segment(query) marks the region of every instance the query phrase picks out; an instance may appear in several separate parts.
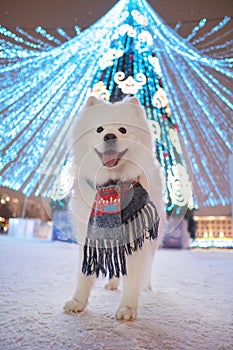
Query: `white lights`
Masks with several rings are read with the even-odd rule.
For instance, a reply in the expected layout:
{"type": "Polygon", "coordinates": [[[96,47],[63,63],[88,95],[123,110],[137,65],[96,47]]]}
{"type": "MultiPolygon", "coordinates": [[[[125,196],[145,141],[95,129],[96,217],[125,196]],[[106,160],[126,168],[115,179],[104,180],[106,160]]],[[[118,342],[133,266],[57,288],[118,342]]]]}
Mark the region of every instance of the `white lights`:
{"type": "Polygon", "coordinates": [[[117,84],[124,94],[136,94],[141,87],[146,83],[146,76],[142,73],[138,73],[136,76],[136,80],[131,76],[124,80],[125,76],[125,73],[123,72],[117,72],[114,77],[114,80],[116,84],[117,84]]]}
{"type": "Polygon", "coordinates": [[[99,65],[102,70],[103,70],[108,67],[113,65],[114,64],[114,60],[122,56],[123,56],[124,52],[123,50],[116,50],[115,48],[111,49],[111,47],[103,56],[99,61],[99,65]]]}

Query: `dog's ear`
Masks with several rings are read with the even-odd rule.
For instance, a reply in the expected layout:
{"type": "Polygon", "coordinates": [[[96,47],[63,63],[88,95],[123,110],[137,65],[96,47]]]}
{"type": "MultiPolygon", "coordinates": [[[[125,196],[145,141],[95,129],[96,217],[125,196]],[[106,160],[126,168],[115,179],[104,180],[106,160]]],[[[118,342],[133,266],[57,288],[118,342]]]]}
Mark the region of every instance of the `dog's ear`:
{"type": "Polygon", "coordinates": [[[133,96],[134,97],[126,97],[124,101],[124,102],[129,103],[135,104],[141,106],[139,99],[137,97],[133,96]]]}
{"type": "Polygon", "coordinates": [[[85,105],[86,108],[89,107],[95,106],[101,104],[106,103],[102,100],[101,100],[94,96],[89,96],[85,105]]]}

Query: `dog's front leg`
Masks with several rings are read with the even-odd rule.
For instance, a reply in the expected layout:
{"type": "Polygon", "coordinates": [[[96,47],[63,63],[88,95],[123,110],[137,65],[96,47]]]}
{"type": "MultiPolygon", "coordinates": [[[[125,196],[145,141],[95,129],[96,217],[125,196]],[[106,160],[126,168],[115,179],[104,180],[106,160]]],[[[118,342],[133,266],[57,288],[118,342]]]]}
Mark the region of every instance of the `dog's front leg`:
{"type": "Polygon", "coordinates": [[[134,319],[137,317],[137,313],[139,296],[143,278],[143,273],[145,270],[145,262],[146,264],[145,257],[143,251],[138,251],[127,257],[127,276],[123,276],[123,291],[119,307],[115,313],[116,319],[126,321],[134,319]]]}
{"type": "Polygon", "coordinates": [[[89,276],[85,276],[82,272],[82,262],[83,258],[82,249],[80,249],[80,253],[79,270],[78,274],[77,287],[73,297],[74,298],[70,300],[65,304],[64,309],[65,312],[70,314],[82,312],[85,308],[88,302],[88,299],[93,285],[95,281],[95,275],[89,276]]]}

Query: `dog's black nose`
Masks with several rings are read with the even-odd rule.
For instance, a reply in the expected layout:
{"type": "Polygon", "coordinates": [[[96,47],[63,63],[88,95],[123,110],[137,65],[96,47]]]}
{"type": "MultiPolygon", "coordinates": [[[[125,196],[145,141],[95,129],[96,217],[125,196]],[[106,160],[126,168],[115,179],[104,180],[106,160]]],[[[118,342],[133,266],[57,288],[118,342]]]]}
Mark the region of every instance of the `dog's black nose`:
{"type": "Polygon", "coordinates": [[[104,141],[107,142],[112,143],[116,141],[117,140],[117,136],[115,134],[109,133],[104,136],[104,141]]]}

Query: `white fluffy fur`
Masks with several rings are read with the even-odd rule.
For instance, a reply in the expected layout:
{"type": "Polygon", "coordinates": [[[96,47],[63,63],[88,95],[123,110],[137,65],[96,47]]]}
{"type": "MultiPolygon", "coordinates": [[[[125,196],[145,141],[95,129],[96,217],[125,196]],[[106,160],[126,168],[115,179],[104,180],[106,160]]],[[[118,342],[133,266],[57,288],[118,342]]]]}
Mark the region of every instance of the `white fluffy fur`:
{"type": "MultiPolygon", "coordinates": [[[[161,216],[159,231],[160,237],[162,232],[163,212],[163,204],[161,172],[160,166],[154,155],[153,142],[146,116],[144,111],[135,97],[114,104],[106,103],[91,96],[77,119],[69,137],[69,145],[74,166],[74,175],[75,179],[73,193],[70,203],[70,209],[72,216],[72,220],[80,245],[78,281],[76,290],[72,300],[67,302],[63,310],[68,313],[75,313],[83,311],[87,304],[91,289],[95,280],[95,276],[86,276],[81,273],[83,255],[83,244],[86,236],[88,220],[95,195],[95,184],[105,184],[109,179],[124,180],[138,180],[147,191],[155,204],[158,212],[161,216]],[[116,166],[109,168],[103,165],[94,148],[103,153],[103,138],[108,132],[117,135],[117,150],[120,152],[127,149],[126,153],[116,166]],[[128,132],[124,134],[119,132],[119,127],[124,127],[128,132]],[[100,134],[96,131],[99,126],[105,128],[100,134]]],[[[158,241],[145,241],[142,249],[127,257],[127,276],[123,278],[123,290],[119,307],[116,312],[116,319],[121,320],[135,319],[137,312],[139,295],[141,287],[145,284],[150,288],[150,280],[151,266],[158,241]]],[[[106,289],[117,289],[118,281],[114,279],[107,284],[106,289]]]]}

